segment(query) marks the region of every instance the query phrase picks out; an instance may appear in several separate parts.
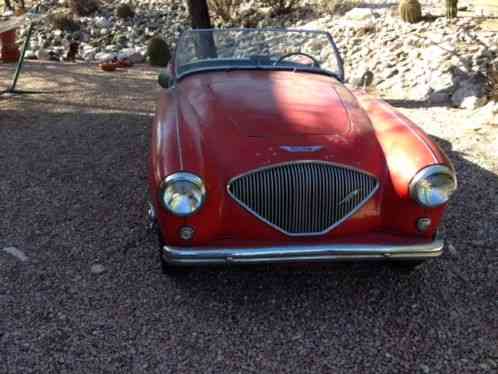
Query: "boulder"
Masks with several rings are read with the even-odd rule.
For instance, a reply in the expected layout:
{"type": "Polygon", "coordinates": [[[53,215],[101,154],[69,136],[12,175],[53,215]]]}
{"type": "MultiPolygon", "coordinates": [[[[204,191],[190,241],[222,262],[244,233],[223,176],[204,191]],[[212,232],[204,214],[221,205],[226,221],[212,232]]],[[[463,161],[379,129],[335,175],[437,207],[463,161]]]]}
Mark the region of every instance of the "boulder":
{"type": "Polygon", "coordinates": [[[362,21],[369,20],[375,18],[375,15],[371,8],[363,8],[357,7],[359,8],[354,8],[346,13],[344,16],[345,19],[347,19],[355,21],[362,21]]]}
{"type": "Polygon", "coordinates": [[[101,63],[108,62],[112,60],[116,57],[116,54],[114,53],[104,52],[100,52],[95,54],[94,58],[97,62],[101,63]]]}
{"type": "Polygon", "coordinates": [[[451,98],[452,104],[456,107],[467,109],[475,109],[481,107],[487,103],[486,91],[486,78],[481,74],[476,74],[467,80],[459,81],[457,89],[454,92],[451,98]]]}
{"type": "Polygon", "coordinates": [[[141,63],[145,62],[145,50],[141,50],[138,48],[127,48],[119,51],[118,55],[118,59],[122,60],[126,59],[135,64],[137,63],[141,63]]]}

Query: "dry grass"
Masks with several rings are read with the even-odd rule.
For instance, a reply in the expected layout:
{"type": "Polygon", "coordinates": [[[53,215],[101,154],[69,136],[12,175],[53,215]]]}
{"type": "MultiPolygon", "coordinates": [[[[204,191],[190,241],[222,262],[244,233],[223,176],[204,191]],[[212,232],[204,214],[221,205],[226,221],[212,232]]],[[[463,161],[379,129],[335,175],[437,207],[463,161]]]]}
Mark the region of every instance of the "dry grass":
{"type": "Polygon", "coordinates": [[[212,13],[217,17],[226,22],[232,22],[237,21],[239,15],[240,5],[242,4],[242,0],[208,0],[209,8],[212,13]]]}

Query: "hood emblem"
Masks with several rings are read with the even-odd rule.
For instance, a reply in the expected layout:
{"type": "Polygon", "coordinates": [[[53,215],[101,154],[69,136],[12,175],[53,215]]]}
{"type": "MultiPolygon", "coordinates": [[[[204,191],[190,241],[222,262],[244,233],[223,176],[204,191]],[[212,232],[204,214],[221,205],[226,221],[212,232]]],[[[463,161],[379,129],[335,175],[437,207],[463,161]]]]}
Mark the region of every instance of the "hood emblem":
{"type": "Polygon", "coordinates": [[[358,195],[361,191],[361,189],[356,189],[347,195],[339,202],[339,206],[349,202],[358,195]]]}
{"type": "Polygon", "coordinates": [[[293,153],[309,153],[316,152],[322,149],[324,147],[322,146],[280,146],[280,149],[293,153]]]}

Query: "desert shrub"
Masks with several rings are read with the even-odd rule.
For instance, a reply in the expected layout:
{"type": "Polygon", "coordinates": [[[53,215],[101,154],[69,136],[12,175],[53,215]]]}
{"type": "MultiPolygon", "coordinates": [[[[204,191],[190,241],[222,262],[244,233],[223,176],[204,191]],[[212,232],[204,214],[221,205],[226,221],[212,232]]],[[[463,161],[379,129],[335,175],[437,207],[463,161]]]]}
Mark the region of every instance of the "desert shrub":
{"type": "Polygon", "coordinates": [[[153,37],[149,42],[147,49],[147,54],[149,58],[149,63],[153,66],[167,66],[168,63],[171,57],[170,51],[168,45],[165,40],[159,37],[153,37]]]}
{"type": "Polygon", "coordinates": [[[339,0],[317,0],[317,5],[319,10],[322,12],[326,13],[331,14],[335,13],[336,8],[339,2],[339,0]]]}
{"type": "Polygon", "coordinates": [[[81,16],[88,16],[90,15],[99,9],[99,4],[97,0],[69,0],[69,6],[74,15],[81,16]]]}
{"type": "Polygon", "coordinates": [[[80,29],[80,25],[74,20],[72,15],[68,12],[59,11],[59,12],[50,13],[48,16],[48,21],[54,28],[66,31],[76,31],[80,29]]]}
{"type": "Polygon", "coordinates": [[[208,0],[209,9],[214,15],[220,19],[225,22],[234,22],[238,20],[239,16],[240,5],[242,4],[243,0],[208,0]]]}
{"type": "Polygon", "coordinates": [[[134,10],[132,6],[128,4],[120,4],[116,10],[116,14],[118,18],[125,19],[130,18],[134,16],[134,10]]]}
{"type": "Polygon", "coordinates": [[[318,0],[318,9],[322,12],[330,14],[342,14],[346,13],[354,8],[359,6],[362,0],[318,0]]]}
{"type": "Polygon", "coordinates": [[[289,13],[294,10],[295,10],[299,2],[299,0],[260,0],[260,1],[264,7],[270,7],[275,15],[280,15],[289,13]]]}

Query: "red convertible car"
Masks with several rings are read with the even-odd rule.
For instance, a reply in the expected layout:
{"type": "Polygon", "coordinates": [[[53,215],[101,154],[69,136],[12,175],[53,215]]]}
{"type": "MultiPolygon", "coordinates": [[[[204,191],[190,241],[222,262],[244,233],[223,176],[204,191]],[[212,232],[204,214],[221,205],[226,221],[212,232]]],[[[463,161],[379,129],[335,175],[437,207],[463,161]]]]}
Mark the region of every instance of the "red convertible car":
{"type": "Polygon", "coordinates": [[[242,29],[216,30],[189,30],[179,38],[174,58],[167,70],[158,77],[162,88],[152,129],[149,165],[148,223],[159,230],[161,262],[166,273],[182,265],[269,263],[380,259],[412,266],[442,253],[443,241],[437,237],[437,230],[449,199],[457,184],[454,169],[445,154],[422,130],[383,101],[371,97],[362,90],[352,91],[345,85],[341,58],[331,36],[325,32],[297,30],[242,29]]]}

